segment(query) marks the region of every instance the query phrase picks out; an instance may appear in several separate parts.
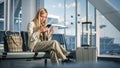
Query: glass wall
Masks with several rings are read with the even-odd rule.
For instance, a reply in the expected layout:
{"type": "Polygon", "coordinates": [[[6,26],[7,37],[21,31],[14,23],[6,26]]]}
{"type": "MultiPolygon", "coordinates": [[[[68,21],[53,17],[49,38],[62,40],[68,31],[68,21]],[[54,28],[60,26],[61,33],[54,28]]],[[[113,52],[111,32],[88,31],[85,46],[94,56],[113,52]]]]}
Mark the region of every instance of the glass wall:
{"type": "MultiPolygon", "coordinates": [[[[80,41],[77,40],[77,42],[80,42],[82,41],[82,34],[81,36],[82,32],[81,34],[82,26],[82,22],[84,22],[88,21],[92,22],[92,27],[91,27],[87,25],[85,25],[85,29],[84,40],[83,40],[85,43],[86,44],[91,44],[89,43],[90,39],[89,40],[90,36],[90,32],[88,31],[91,31],[87,28],[91,28],[93,32],[92,33],[92,41],[91,41],[93,46],[96,46],[96,29],[95,14],[95,8],[86,0],[77,0],[77,3],[75,2],[76,0],[63,0],[57,1],[59,0],[52,0],[50,3],[49,0],[45,0],[45,8],[47,8],[49,14],[48,23],[52,23],[61,24],[67,26],[67,28],[63,29],[56,28],[55,32],[53,33],[61,33],[66,35],[66,41],[68,50],[74,50],[76,46],[76,40],[75,42],[76,38],[76,24],[77,24],[79,28],[77,28],[77,32],[81,32],[79,33],[80,37],[79,35],[80,38],[80,41]],[[77,4],[77,11],[76,9],[76,3],[77,4]],[[77,16],[74,14],[76,14],[76,10],[77,12],[77,16]],[[77,22],[76,20],[77,17],[77,22]]],[[[79,46],[83,45],[82,44],[81,42],[80,44],[79,46]]]]}
{"type": "Polygon", "coordinates": [[[99,26],[100,28],[100,54],[116,55],[120,55],[120,32],[106,19],[98,10],[97,13],[97,22],[101,25],[99,26]]]}
{"type": "Polygon", "coordinates": [[[80,2],[80,10],[78,6],[78,10],[80,11],[80,23],[81,21],[80,27],[82,27],[81,30],[82,30],[81,39],[81,45],[85,45],[83,44],[92,46],[96,47],[96,23],[95,19],[96,21],[95,14],[96,16],[95,11],[95,10],[94,6],[90,3],[88,2],[90,1],[84,0],[79,0],[80,2]],[[82,26],[83,21],[84,22],[92,22],[92,25],[88,24],[85,24],[82,26]]]}
{"type": "Polygon", "coordinates": [[[14,6],[13,4],[14,10],[13,9],[14,13],[14,31],[20,31],[22,20],[22,10],[21,3],[22,5],[22,0],[14,0],[14,6]]]}
{"type": "MultiPolygon", "coordinates": [[[[95,8],[88,0],[88,21],[91,22],[92,22],[92,26],[87,27],[92,30],[92,36],[91,37],[93,38],[90,39],[92,46],[94,46],[95,48],[96,44],[96,20],[95,16],[96,16],[95,12],[95,8]]],[[[88,37],[90,37],[89,35],[88,37]]]]}
{"type": "MultiPolygon", "coordinates": [[[[3,35],[2,31],[4,30],[4,0],[0,0],[0,44],[4,42],[3,37],[2,33],[3,35]]],[[[0,47],[1,49],[1,45],[0,47]]]]}
{"type": "Polygon", "coordinates": [[[48,16],[48,23],[57,24],[63,25],[67,27],[68,28],[55,28],[54,34],[65,34],[66,36],[66,41],[67,45],[68,45],[70,46],[67,46],[68,50],[73,49],[75,49],[75,0],[54,0],[48,1],[50,0],[45,0],[45,7],[48,11],[49,15],[48,16]]]}
{"type": "Polygon", "coordinates": [[[0,31],[3,30],[4,30],[4,0],[0,0],[0,31]]]}
{"type": "MultiPolygon", "coordinates": [[[[65,24],[64,21],[64,0],[54,0],[48,1],[50,0],[44,0],[45,5],[44,3],[45,8],[48,10],[48,23],[55,24],[64,25],[65,24]]],[[[62,33],[63,35],[64,31],[63,29],[62,29],[56,28],[54,33],[62,33]]]]}
{"type": "Polygon", "coordinates": [[[0,30],[9,30],[20,31],[20,27],[21,23],[22,13],[21,8],[22,10],[21,6],[22,1],[21,3],[22,0],[0,0],[0,30]]]}
{"type": "Polygon", "coordinates": [[[66,9],[65,14],[65,18],[66,16],[65,21],[67,27],[68,27],[65,32],[66,32],[66,37],[67,43],[66,41],[68,48],[67,46],[68,50],[75,50],[76,44],[75,46],[76,43],[75,38],[76,40],[75,35],[76,35],[75,32],[75,27],[76,23],[75,18],[76,18],[75,13],[76,9],[75,11],[75,0],[64,0],[66,1],[65,4],[65,11],[66,9]]]}

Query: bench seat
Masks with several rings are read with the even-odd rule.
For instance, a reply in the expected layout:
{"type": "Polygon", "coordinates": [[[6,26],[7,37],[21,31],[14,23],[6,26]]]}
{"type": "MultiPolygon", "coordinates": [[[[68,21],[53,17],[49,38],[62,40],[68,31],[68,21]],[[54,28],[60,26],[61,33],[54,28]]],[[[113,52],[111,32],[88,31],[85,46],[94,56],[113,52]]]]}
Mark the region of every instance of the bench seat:
{"type": "MultiPolygon", "coordinates": [[[[47,52],[4,52],[2,53],[1,51],[0,56],[1,60],[5,60],[8,59],[6,60],[11,59],[41,59],[46,58],[46,59],[50,58],[50,54],[47,52]]],[[[75,58],[75,52],[74,51],[68,52],[67,58],[68,57],[69,58],[75,58]]]]}
{"type": "Polygon", "coordinates": [[[10,59],[14,58],[12,59],[18,59],[16,58],[21,59],[32,58],[37,57],[35,58],[40,57],[38,58],[42,57],[40,58],[45,57],[46,53],[44,52],[38,52],[38,54],[37,56],[35,52],[8,52],[6,53],[2,53],[2,58],[6,59],[4,58],[8,59],[12,58],[10,59]],[[35,55],[36,55],[36,56],[35,57],[35,55]]]}
{"type": "MultiPolygon", "coordinates": [[[[5,60],[10,60],[25,59],[44,59],[45,60],[44,64],[45,62],[45,66],[47,66],[47,59],[50,59],[50,53],[48,52],[31,52],[29,51],[27,45],[28,47],[28,41],[27,43],[28,37],[28,36],[27,32],[23,31],[21,31],[21,35],[23,39],[23,52],[9,52],[5,50],[3,50],[5,51],[0,52],[0,61],[5,60]]],[[[63,47],[67,49],[65,40],[64,35],[60,34],[53,34],[52,40],[57,40],[62,46],[63,44],[63,47]]],[[[69,51],[67,56],[68,58],[72,58],[75,59],[75,51],[69,51]]],[[[0,31],[1,34],[2,32],[2,36],[3,35],[1,39],[2,39],[2,41],[4,42],[4,46],[5,44],[6,46],[5,41],[3,41],[4,39],[3,40],[4,36],[4,31],[0,31]]],[[[4,47],[4,49],[5,49],[5,45],[4,47]]]]}

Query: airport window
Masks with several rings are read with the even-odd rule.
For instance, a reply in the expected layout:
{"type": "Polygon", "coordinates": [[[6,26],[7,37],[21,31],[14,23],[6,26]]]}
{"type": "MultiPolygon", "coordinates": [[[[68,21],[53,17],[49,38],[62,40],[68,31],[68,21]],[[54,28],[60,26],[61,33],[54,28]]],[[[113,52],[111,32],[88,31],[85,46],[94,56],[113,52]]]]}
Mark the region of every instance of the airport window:
{"type": "Polygon", "coordinates": [[[97,21],[100,25],[100,54],[103,55],[101,54],[112,55],[120,55],[120,35],[119,37],[120,33],[107,19],[98,11],[97,12],[97,21]]]}
{"type": "MultiPolygon", "coordinates": [[[[75,31],[76,25],[76,23],[79,25],[77,26],[81,28],[77,29],[80,35],[80,41],[77,42],[81,42],[81,41],[82,39],[81,40],[82,35],[81,37],[82,24],[80,23],[87,21],[87,19],[93,23],[91,29],[92,27],[93,35],[91,35],[95,37],[92,37],[92,45],[95,46],[96,46],[96,30],[95,15],[95,10],[93,6],[89,3],[88,7],[87,5],[87,1],[85,0],[77,0],[77,9],[76,11],[75,7],[76,9],[76,4],[75,0],[62,0],[60,1],[56,0],[52,0],[51,3],[47,0],[45,0],[45,8],[47,8],[49,13],[49,17],[52,16],[53,16],[53,18],[57,17],[58,18],[55,18],[59,20],[55,22],[61,24],[62,24],[68,27],[69,28],[64,29],[60,29],[56,30],[57,31],[53,33],[64,33],[65,35],[69,35],[67,36],[66,37],[67,41],[67,45],[69,45],[68,49],[69,48],[70,50],[73,45],[75,47],[71,49],[75,49],[76,43],[76,41],[72,42],[71,41],[71,40],[69,39],[76,40],[75,38],[76,32],[75,33],[76,29],[75,31]],[[76,12],[77,11],[77,15],[78,16],[75,16],[76,12]],[[88,17],[87,15],[88,13],[88,17]],[[76,20],[77,17],[77,21],[76,20]],[[64,31],[65,29],[65,33],[64,31]],[[87,7],[89,8],[86,8],[87,7]],[[70,43],[71,42],[71,45],[70,43]]],[[[85,39],[84,40],[85,44],[89,44],[89,33],[87,33],[84,35],[85,39]]],[[[50,17],[48,20],[48,21],[51,20],[49,23],[51,22],[52,23],[56,20],[52,20],[50,17]]],[[[89,27],[85,27],[85,31],[89,30],[88,29],[86,29],[90,27],[88,26],[89,27]]],[[[80,43],[79,47],[80,46],[83,44],[81,43],[80,43]]]]}
{"type": "Polygon", "coordinates": [[[0,30],[4,30],[4,0],[0,0],[0,30]]]}
{"type": "Polygon", "coordinates": [[[14,6],[13,4],[14,10],[13,9],[14,13],[14,31],[20,31],[21,29],[22,17],[22,5],[21,7],[22,3],[22,0],[14,0],[14,6]]]}
{"type": "Polygon", "coordinates": [[[88,21],[91,22],[92,22],[92,26],[90,27],[89,25],[89,29],[93,30],[92,31],[92,39],[91,40],[92,46],[96,46],[96,23],[95,19],[96,21],[95,14],[95,8],[88,0],[88,21]]]}
{"type": "Polygon", "coordinates": [[[75,14],[75,0],[54,0],[48,1],[50,0],[45,0],[45,7],[48,11],[49,15],[48,16],[48,23],[54,23],[64,25],[68,27],[66,28],[55,28],[57,29],[53,32],[56,33],[65,34],[66,35],[66,39],[68,40],[67,46],[68,44],[69,46],[68,49],[75,49],[74,45],[75,47],[75,41],[74,41],[69,45],[69,42],[76,39],[74,38],[75,36],[75,17],[76,19],[75,14]]]}

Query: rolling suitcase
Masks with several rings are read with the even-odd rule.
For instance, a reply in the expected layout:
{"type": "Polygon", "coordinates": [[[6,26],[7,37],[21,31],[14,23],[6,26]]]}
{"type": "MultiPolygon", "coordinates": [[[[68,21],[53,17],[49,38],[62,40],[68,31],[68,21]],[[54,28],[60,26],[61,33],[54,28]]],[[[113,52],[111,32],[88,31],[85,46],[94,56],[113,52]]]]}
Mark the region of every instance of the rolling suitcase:
{"type": "Polygon", "coordinates": [[[90,62],[96,62],[97,61],[97,57],[96,54],[97,56],[96,51],[96,47],[92,47],[92,27],[91,29],[92,25],[92,22],[82,22],[82,44],[80,48],[79,46],[76,50],[76,61],[79,62],[87,62],[85,63],[90,62]],[[89,38],[85,38],[88,40],[89,39],[89,42],[85,43],[85,42],[84,38],[85,40],[84,35],[85,37],[84,32],[83,26],[86,24],[88,25],[86,26],[90,26],[90,29],[87,30],[90,30],[89,34],[90,32],[89,37],[89,38]]]}

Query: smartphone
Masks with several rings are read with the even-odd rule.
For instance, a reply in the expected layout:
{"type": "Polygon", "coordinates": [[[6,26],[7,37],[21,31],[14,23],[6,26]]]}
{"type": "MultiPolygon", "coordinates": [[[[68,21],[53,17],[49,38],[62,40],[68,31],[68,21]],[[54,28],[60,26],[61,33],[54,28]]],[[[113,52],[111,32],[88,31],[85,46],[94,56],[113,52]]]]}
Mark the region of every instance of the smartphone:
{"type": "Polygon", "coordinates": [[[47,26],[48,28],[51,27],[51,24],[47,24],[46,28],[47,26]]]}

